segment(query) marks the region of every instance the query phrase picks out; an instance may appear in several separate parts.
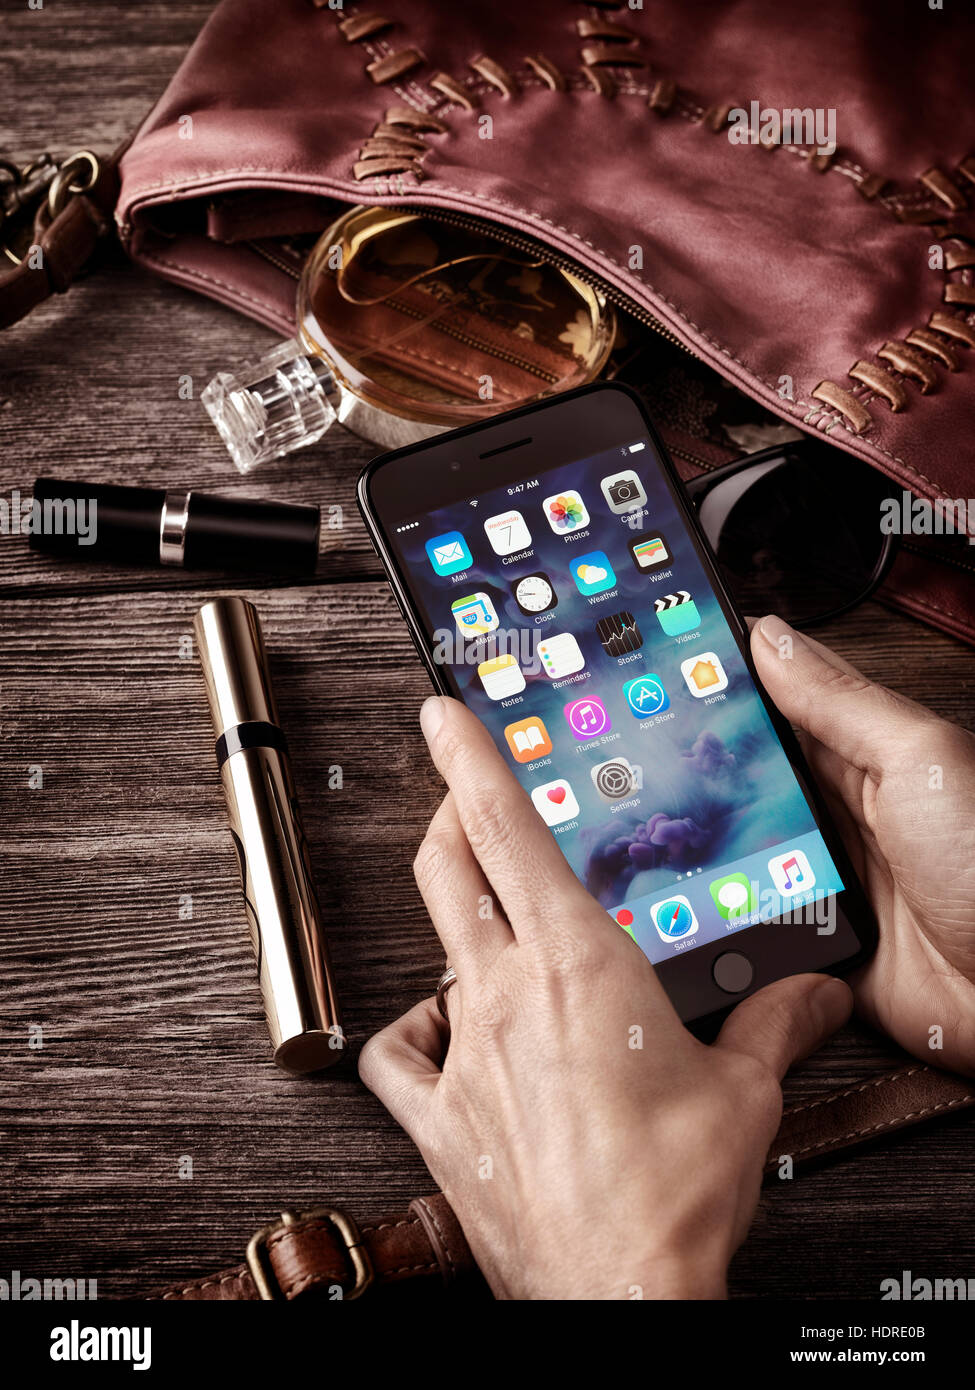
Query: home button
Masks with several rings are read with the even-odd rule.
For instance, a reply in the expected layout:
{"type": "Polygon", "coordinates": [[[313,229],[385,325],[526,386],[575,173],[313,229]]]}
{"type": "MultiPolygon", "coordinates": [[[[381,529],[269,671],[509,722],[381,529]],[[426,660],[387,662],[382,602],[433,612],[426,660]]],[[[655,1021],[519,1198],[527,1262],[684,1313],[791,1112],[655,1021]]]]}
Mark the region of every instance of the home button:
{"type": "Polygon", "coordinates": [[[730,951],[718,956],[712,964],[712,973],[716,984],[725,992],[733,994],[744,992],[751,985],[754,977],[754,969],[750,960],[740,952],[730,951]]]}

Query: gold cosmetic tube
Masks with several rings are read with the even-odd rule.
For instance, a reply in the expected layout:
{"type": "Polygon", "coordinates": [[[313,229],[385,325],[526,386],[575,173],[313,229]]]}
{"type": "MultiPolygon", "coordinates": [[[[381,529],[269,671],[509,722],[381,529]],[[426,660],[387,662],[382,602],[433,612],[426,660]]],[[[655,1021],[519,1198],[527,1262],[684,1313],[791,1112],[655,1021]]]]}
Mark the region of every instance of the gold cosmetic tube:
{"type": "Polygon", "coordinates": [[[237,850],[245,904],[275,1061],[289,1072],[316,1072],[340,1061],[344,1054],[344,1041],[305,840],[284,737],[278,722],[258,616],[254,606],[239,597],[224,597],[206,603],[193,621],[216,735],[216,753],[229,813],[231,833],[237,850]]]}

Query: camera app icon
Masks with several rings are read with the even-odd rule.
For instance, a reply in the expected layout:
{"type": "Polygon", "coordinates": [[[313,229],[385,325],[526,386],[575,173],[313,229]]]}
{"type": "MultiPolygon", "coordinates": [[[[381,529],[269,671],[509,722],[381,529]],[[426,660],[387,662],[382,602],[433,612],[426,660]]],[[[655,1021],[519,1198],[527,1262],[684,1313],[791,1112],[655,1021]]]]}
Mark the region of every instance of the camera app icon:
{"type": "Polygon", "coordinates": [[[600,483],[602,493],[611,511],[617,514],[624,514],[645,506],[647,502],[647,495],[640,480],[634,471],[627,469],[620,473],[603,478],[600,483]]]}

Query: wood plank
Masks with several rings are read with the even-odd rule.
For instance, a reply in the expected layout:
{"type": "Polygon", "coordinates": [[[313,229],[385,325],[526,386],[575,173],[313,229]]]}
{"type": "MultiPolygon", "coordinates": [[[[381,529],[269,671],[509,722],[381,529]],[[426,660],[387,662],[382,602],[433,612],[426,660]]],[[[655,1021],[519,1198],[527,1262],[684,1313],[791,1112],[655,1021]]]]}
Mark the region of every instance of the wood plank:
{"type": "MultiPolygon", "coordinates": [[[[326,535],[316,581],[295,587],[240,577],[64,562],[30,554],[22,537],[0,537],[0,748],[0,911],[4,925],[3,1003],[0,1009],[0,1273],[97,1277],[102,1297],[128,1295],[239,1260],[250,1233],[285,1206],[338,1202],[360,1216],[396,1210],[433,1185],[410,1141],[347,1069],[316,1080],[291,1080],[271,1064],[197,662],[179,654],[198,604],[216,593],[244,589],[262,613],[353,1053],[367,1036],[431,991],[443,958],[412,881],[409,863],[440,793],[415,722],[428,685],[385,585],[370,546],[353,507],[354,478],[373,448],[337,430],[316,447],[241,479],[196,400],[179,399],[179,377],[192,377],[195,397],[212,372],[264,351],[273,335],[228,310],[143,274],[119,257],[0,339],[0,495],[27,494],[37,474],[217,491],[343,507],[345,526],[326,535]],[[44,1026],[44,1050],[26,1046],[32,1023],[44,1026]],[[328,769],[343,766],[344,788],[328,790],[328,769]],[[180,894],[193,895],[193,919],[179,919],[180,894]],[[44,788],[28,788],[28,768],[41,765],[44,788]],[[193,1158],[193,1179],[178,1178],[181,1156],[193,1158]]],[[[972,1240],[970,1117],[959,1116],[766,1187],[757,1223],[732,1272],[737,1296],[876,1297],[879,1281],[906,1268],[933,1276],[962,1272],[972,1240]]],[[[25,161],[41,150],[112,149],[142,118],[213,7],[209,0],[108,5],[61,0],[38,11],[7,5],[0,23],[0,150],[25,161]]],[[[969,649],[873,604],[818,634],[874,677],[968,726],[975,722],[975,683],[969,649]]],[[[893,1054],[862,1025],[851,1025],[786,1081],[793,1104],[890,1066],[893,1054]]]]}
{"type": "MultiPolygon", "coordinates": [[[[29,497],[36,476],[206,492],[320,505],[323,521],[318,581],[379,574],[381,569],[355,506],[355,478],[377,449],[336,426],[315,446],[241,476],[197,398],[213,373],[260,355],[276,341],[270,332],[223,307],[150,276],[117,254],[111,264],[73,289],[68,297],[56,297],[3,336],[0,381],[0,497],[29,497]],[[181,378],[189,378],[193,399],[180,399],[181,378]]],[[[0,536],[0,597],[22,597],[43,590],[65,594],[194,588],[209,582],[233,588],[255,583],[254,576],[126,566],[80,558],[47,556],[31,550],[26,535],[0,536]]]]}
{"type": "MultiPolygon", "coordinates": [[[[7,933],[2,1049],[0,1180],[9,1196],[0,1245],[10,1268],[96,1275],[106,1295],[129,1293],[236,1258],[250,1232],[283,1204],[312,1205],[328,1197],[366,1215],[396,1208],[431,1185],[409,1141],[349,1071],[317,1080],[291,1081],[270,1063],[198,664],[179,656],[196,608],[212,591],[52,597],[5,604],[0,612],[5,660],[2,701],[4,759],[0,907],[7,933]],[[38,1053],[26,1046],[30,1023],[43,1024],[46,1046],[38,1053]],[[180,1181],[176,1165],[183,1154],[194,1158],[194,1179],[180,1181]],[[27,768],[41,765],[44,789],[27,788],[27,768]],[[180,894],[193,896],[193,919],[179,920],[180,894]]],[[[440,793],[415,722],[428,685],[388,591],[380,585],[348,585],[254,592],[265,628],[352,1047],[431,990],[443,958],[412,881],[408,865],[440,793]],[[328,769],[339,764],[345,773],[342,791],[327,790],[328,769]]],[[[911,1215],[915,1268],[949,1268],[950,1237],[942,1229],[926,1246],[917,1229],[937,1187],[939,1205],[957,1213],[950,1240],[971,1234],[963,1127],[947,1125],[905,1136],[864,1157],[801,1176],[790,1186],[769,1182],[760,1226],[736,1264],[736,1290],[743,1294],[782,1293],[802,1285],[789,1245],[829,1255],[820,1293],[865,1292],[903,1265],[903,1222],[911,1215]],[[847,1253],[835,1223],[870,1212],[869,1260],[847,1253]]],[[[854,1027],[790,1077],[789,1099],[806,1098],[889,1065],[889,1055],[866,1030],[854,1027]]],[[[855,619],[863,634],[883,616],[876,609],[855,619]]],[[[846,650],[861,645],[847,624],[846,650]]]]}

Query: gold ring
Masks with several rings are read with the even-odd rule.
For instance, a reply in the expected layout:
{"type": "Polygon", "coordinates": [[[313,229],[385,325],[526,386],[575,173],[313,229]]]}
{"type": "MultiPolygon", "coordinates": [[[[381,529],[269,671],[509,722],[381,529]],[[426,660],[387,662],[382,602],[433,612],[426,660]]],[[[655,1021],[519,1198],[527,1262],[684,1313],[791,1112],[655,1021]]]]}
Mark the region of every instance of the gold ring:
{"type": "Polygon", "coordinates": [[[443,1018],[448,1019],[446,1003],[446,995],[449,990],[457,981],[457,977],[455,969],[448,965],[439,979],[436,990],[436,998],[437,1006],[443,1018]]]}

